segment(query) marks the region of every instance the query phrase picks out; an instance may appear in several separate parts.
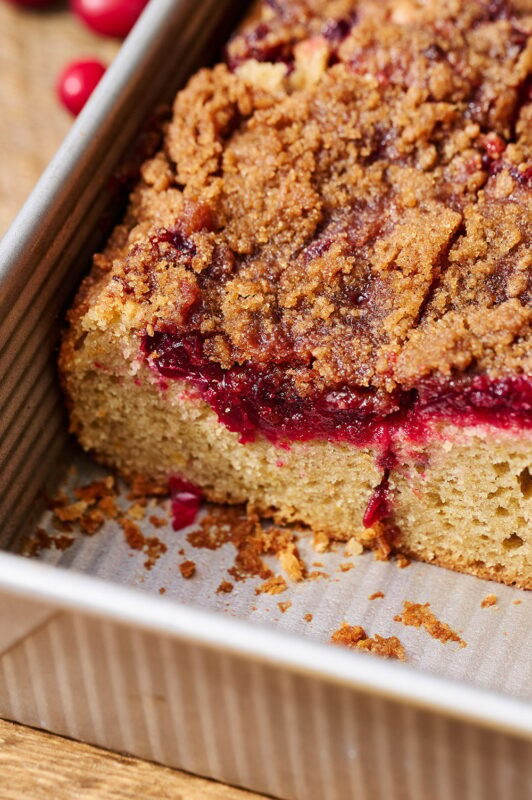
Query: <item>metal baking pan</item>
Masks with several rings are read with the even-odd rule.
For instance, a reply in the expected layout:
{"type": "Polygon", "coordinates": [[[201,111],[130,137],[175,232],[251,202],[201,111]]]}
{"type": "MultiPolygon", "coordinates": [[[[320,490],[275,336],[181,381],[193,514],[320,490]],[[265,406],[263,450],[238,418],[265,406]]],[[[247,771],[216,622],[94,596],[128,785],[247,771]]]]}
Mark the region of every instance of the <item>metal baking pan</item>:
{"type": "Polygon", "coordinates": [[[173,94],[197,66],[214,58],[223,29],[232,24],[242,4],[215,0],[153,0],[0,245],[0,716],[283,798],[312,800],[322,798],[445,800],[456,798],[532,797],[532,597],[527,593],[419,563],[402,570],[363,554],[348,573],[339,571],[342,552],[316,555],[304,539],[300,547],[308,563],[318,557],[331,577],[292,585],[282,598],[256,594],[253,579],[238,584],[230,596],[214,592],[232,558],[230,545],[216,552],[191,550],[184,532],[157,530],[169,549],[148,573],[143,567],[144,555],[130,552],[113,521],[94,537],[80,536],[67,551],[43,550],[30,560],[20,554],[24,541],[37,524],[46,529],[51,522],[38,501],[43,487],[64,479],[70,465],[77,465],[77,481],[92,480],[100,471],[69,442],[55,368],[55,350],[63,312],[102,234],[102,216],[110,201],[110,177],[156,102],[173,94]],[[409,663],[401,664],[328,645],[328,639],[343,620],[364,626],[370,634],[399,635],[406,648],[409,663]],[[405,600],[430,603],[436,615],[460,632],[468,647],[432,640],[425,631],[405,627],[393,620],[405,600]],[[197,564],[197,576],[185,582],[177,569],[182,547],[197,564]],[[497,605],[482,609],[481,600],[489,593],[497,594],[497,605]],[[277,606],[279,598],[293,605],[283,614],[277,606]],[[367,598],[377,590],[386,596],[376,602],[367,598]]]}

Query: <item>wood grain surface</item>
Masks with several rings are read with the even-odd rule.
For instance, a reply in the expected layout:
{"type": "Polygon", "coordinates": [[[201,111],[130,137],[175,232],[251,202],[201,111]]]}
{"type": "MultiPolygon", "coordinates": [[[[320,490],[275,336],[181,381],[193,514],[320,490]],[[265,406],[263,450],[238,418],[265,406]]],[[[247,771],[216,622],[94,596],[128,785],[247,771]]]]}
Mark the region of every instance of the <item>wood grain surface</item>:
{"type": "Polygon", "coordinates": [[[260,800],[258,795],[114,753],[0,720],[0,797],[5,800],[123,800],[260,800]]]}
{"type": "Polygon", "coordinates": [[[6,230],[70,127],[72,118],[59,104],[55,95],[55,82],[62,68],[72,60],[94,56],[108,65],[119,48],[119,42],[94,35],[60,4],[50,11],[30,11],[0,0],[0,235],[6,230]]]}
{"type": "MultiPolygon", "coordinates": [[[[0,235],[5,231],[68,130],[72,120],[55,99],[54,86],[58,73],[70,60],[96,55],[108,64],[120,46],[118,42],[92,35],[61,5],[50,11],[34,12],[18,8],[0,0],[0,235]]],[[[0,720],[0,800],[164,800],[254,800],[259,796],[183,773],[0,720]]]]}

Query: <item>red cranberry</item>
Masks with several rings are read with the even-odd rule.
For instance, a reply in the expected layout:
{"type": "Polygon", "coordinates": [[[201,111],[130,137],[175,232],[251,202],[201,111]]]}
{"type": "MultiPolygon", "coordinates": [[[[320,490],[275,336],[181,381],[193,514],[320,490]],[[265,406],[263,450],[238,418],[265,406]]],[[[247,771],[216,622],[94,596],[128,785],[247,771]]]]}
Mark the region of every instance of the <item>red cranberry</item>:
{"type": "Polygon", "coordinates": [[[173,530],[177,531],[193,523],[200,508],[202,496],[201,490],[196,486],[190,482],[176,476],[172,476],[169,481],[169,485],[171,498],[172,524],[173,530]]]}
{"type": "Polygon", "coordinates": [[[74,115],[78,115],[107,69],[101,62],[94,60],[75,61],[68,65],[60,75],[56,85],[57,94],[64,107],[74,115]]]}
{"type": "Polygon", "coordinates": [[[149,0],[71,0],[71,7],[75,14],[92,30],[103,35],[121,38],[126,36],[134,25],[149,0]]]}

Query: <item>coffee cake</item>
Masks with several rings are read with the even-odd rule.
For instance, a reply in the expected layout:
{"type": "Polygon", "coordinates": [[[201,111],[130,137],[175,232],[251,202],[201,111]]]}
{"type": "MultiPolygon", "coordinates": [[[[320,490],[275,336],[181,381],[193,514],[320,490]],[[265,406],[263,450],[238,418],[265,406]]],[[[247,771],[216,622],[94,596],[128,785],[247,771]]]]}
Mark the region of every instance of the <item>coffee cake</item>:
{"type": "Polygon", "coordinates": [[[526,0],[268,0],[227,45],[224,62],[196,74],[177,96],[160,152],[144,164],[125,217],[95,260],[70,313],[59,362],[73,430],[84,447],[127,477],[141,476],[164,483],[172,477],[192,482],[211,501],[248,504],[256,512],[283,522],[298,521],[337,539],[356,539],[386,555],[392,551],[525,588],[532,588],[532,388],[531,123],[532,5],[526,0]]]}

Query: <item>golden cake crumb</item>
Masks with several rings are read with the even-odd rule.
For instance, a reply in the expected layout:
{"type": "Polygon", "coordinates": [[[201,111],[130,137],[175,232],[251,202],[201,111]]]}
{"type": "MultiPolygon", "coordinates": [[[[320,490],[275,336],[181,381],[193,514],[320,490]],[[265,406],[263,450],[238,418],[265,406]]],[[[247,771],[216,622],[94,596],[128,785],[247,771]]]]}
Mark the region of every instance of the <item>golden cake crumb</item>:
{"type": "Polygon", "coordinates": [[[410,566],[411,562],[409,558],[403,554],[401,553],[397,553],[395,557],[395,559],[397,566],[401,569],[403,569],[409,566],[410,566]]]}
{"type": "Polygon", "coordinates": [[[347,572],[354,568],[355,566],[356,565],[352,562],[342,562],[339,566],[340,571],[343,572],[347,572]]]}
{"type": "Polygon", "coordinates": [[[145,503],[136,502],[129,507],[126,513],[132,519],[138,521],[142,520],[144,518],[146,509],[145,507],[145,503]]]}
{"type": "Polygon", "coordinates": [[[325,532],[321,531],[315,531],[313,536],[313,540],[312,544],[315,551],[319,553],[324,553],[329,549],[330,543],[330,538],[325,532]]]}
{"type": "Polygon", "coordinates": [[[163,554],[167,552],[167,545],[156,537],[151,536],[149,537],[144,536],[139,526],[127,517],[123,517],[119,519],[119,523],[122,528],[126,542],[131,549],[141,551],[147,555],[147,559],[144,563],[144,567],[148,570],[151,570],[155,563],[163,554]]]}
{"type": "Polygon", "coordinates": [[[154,527],[159,528],[166,526],[169,523],[164,518],[156,516],[157,515],[152,515],[149,517],[149,521],[154,527]]]}
{"type": "Polygon", "coordinates": [[[484,608],[491,607],[497,604],[497,600],[498,600],[497,596],[494,594],[488,594],[481,602],[481,607],[484,608]]]}
{"type": "Polygon", "coordinates": [[[231,582],[223,580],[219,585],[216,590],[216,593],[222,593],[227,594],[232,592],[234,587],[234,586],[231,582]]]}
{"type": "Polygon", "coordinates": [[[194,561],[190,560],[186,560],[179,564],[179,569],[183,578],[188,579],[192,578],[196,572],[196,565],[194,561]]]}
{"type": "Polygon", "coordinates": [[[373,593],[368,596],[368,600],[372,600],[384,598],[385,596],[383,592],[382,591],[378,591],[373,593]]]}
{"type": "Polygon", "coordinates": [[[403,601],[403,613],[394,616],[394,620],[408,626],[412,626],[418,628],[423,628],[429,633],[431,637],[437,639],[443,643],[451,641],[456,642],[462,647],[465,647],[467,643],[447,624],[439,621],[430,608],[430,603],[421,604],[408,601],[403,601]]]}
{"type": "Polygon", "coordinates": [[[360,626],[352,626],[344,622],[341,627],[332,634],[331,639],[332,643],[368,651],[374,654],[382,656],[386,658],[392,658],[404,661],[406,657],[404,648],[397,636],[383,637],[377,634],[372,637],[368,637],[364,629],[360,626]]]}
{"type": "Polygon", "coordinates": [[[279,594],[287,590],[288,586],[285,579],[281,576],[277,575],[271,577],[254,590],[256,594],[267,594],[274,595],[279,594]]]}
{"type": "Polygon", "coordinates": [[[290,579],[296,582],[303,580],[305,573],[304,565],[298,556],[294,546],[291,542],[279,554],[279,558],[280,564],[283,569],[288,575],[290,579]]]}
{"type": "Polygon", "coordinates": [[[290,601],[281,601],[277,603],[279,609],[283,614],[292,606],[292,602],[290,601]]]}
{"type": "Polygon", "coordinates": [[[351,537],[348,541],[345,548],[344,553],[346,557],[352,556],[356,556],[362,554],[364,550],[362,543],[354,537],[351,537]]]}

